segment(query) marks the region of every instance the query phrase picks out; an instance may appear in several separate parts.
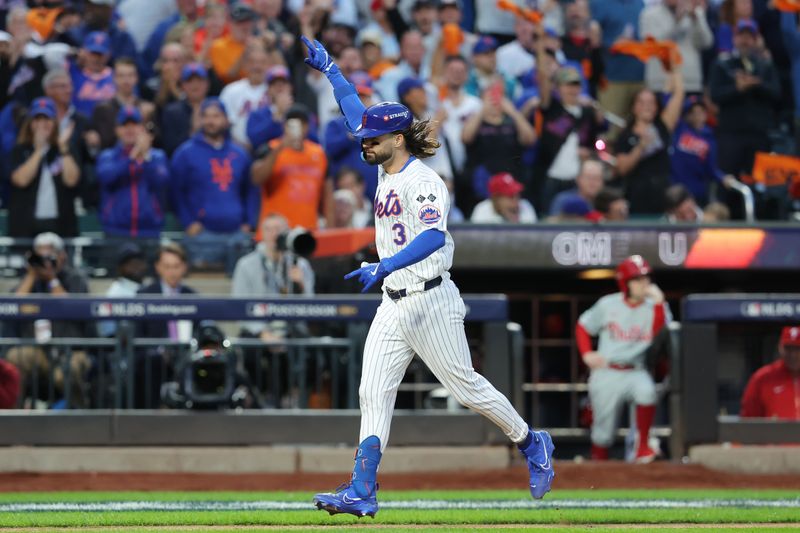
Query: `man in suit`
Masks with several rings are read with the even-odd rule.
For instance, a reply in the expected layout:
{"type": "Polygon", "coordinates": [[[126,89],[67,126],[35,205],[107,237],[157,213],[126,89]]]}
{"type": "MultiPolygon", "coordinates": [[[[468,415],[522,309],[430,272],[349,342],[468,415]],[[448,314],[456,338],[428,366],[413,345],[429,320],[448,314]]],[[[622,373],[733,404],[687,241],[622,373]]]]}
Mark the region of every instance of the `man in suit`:
{"type": "MultiPolygon", "coordinates": [[[[161,347],[138,351],[135,372],[135,408],[157,408],[160,403],[160,384],[170,378],[176,353],[175,348],[161,347]]],[[[178,243],[165,243],[160,246],[155,264],[155,269],[158,279],[151,284],[144,286],[137,293],[141,295],[161,295],[168,298],[176,298],[182,295],[195,294],[193,289],[183,284],[188,268],[186,252],[178,243]]],[[[187,320],[140,321],[137,330],[137,338],[150,338],[167,339],[172,343],[187,343],[191,339],[193,328],[192,322],[187,320]]]]}

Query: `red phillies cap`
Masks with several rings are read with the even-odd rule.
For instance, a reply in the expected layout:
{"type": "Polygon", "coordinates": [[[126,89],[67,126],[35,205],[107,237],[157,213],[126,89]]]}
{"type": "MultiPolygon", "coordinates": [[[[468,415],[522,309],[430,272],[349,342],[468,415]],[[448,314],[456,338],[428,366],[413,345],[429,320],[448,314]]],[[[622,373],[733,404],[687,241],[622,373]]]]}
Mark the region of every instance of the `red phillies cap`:
{"type": "Polygon", "coordinates": [[[525,187],[510,174],[511,173],[507,173],[498,173],[491,177],[488,183],[488,190],[490,195],[497,195],[512,196],[521,192],[525,187]]]}
{"type": "Polygon", "coordinates": [[[800,327],[796,326],[790,327],[784,327],[781,334],[780,341],[780,345],[785,345],[800,346],[800,327]]]}

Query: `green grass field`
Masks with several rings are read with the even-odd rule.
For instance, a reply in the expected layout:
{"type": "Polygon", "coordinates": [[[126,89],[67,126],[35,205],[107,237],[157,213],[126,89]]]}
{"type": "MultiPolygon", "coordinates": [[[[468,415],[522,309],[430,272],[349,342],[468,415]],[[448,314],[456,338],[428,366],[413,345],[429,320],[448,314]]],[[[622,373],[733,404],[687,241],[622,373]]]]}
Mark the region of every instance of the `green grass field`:
{"type": "Polygon", "coordinates": [[[426,530],[469,531],[486,527],[517,531],[533,528],[583,531],[587,525],[602,531],[658,528],[671,525],[684,529],[702,528],[703,532],[751,529],[800,530],[800,495],[795,491],[765,490],[756,491],[730,490],[629,490],[555,491],[540,502],[533,502],[526,491],[422,491],[394,492],[386,490],[379,494],[381,509],[375,519],[341,515],[331,516],[312,507],[310,493],[175,492],[154,492],[12,493],[0,494],[0,530],[13,527],[15,531],[195,531],[322,530],[337,526],[341,529],[381,527],[382,531],[426,530]]]}

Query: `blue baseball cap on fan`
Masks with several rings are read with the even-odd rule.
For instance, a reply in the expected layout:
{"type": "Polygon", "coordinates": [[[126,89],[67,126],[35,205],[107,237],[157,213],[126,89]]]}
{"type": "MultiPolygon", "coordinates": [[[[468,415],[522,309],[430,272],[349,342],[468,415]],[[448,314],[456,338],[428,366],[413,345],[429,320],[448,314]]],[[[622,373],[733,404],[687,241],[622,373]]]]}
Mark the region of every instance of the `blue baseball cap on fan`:
{"type": "Polygon", "coordinates": [[[132,122],[137,124],[142,122],[142,118],[141,114],[138,109],[134,106],[128,105],[121,107],[117,115],[117,124],[121,125],[132,122]]]}
{"type": "Polygon", "coordinates": [[[53,120],[56,116],[56,111],[54,102],[49,97],[41,97],[35,99],[31,104],[28,114],[28,117],[33,118],[39,116],[44,116],[53,120]]]}
{"type": "Polygon", "coordinates": [[[413,116],[408,108],[402,104],[395,102],[383,102],[378,104],[371,106],[363,112],[361,126],[352,134],[356,137],[361,138],[367,138],[378,137],[385,134],[404,130],[411,126],[413,122],[413,116]]]}
{"type": "Polygon", "coordinates": [[[413,77],[406,77],[399,82],[397,88],[397,93],[399,98],[402,99],[406,96],[406,94],[412,90],[417,88],[424,89],[424,83],[420,79],[413,77]]]}
{"type": "Polygon", "coordinates": [[[201,104],[200,109],[201,113],[206,112],[204,111],[210,107],[217,107],[223,114],[227,114],[226,108],[222,101],[217,97],[207,97],[201,104]]]}
{"type": "Polygon", "coordinates": [[[682,114],[686,114],[696,106],[703,107],[705,110],[705,103],[702,98],[695,95],[687,97],[684,102],[682,110],[682,114]]]}
{"type": "Polygon", "coordinates": [[[84,40],[83,44],[83,48],[91,52],[105,55],[110,53],[111,47],[109,34],[101,31],[93,31],[88,34],[84,40]]]}
{"type": "Polygon", "coordinates": [[[209,78],[208,77],[208,71],[202,63],[193,62],[187,64],[182,68],[181,77],[181,81],[185,81],[189,79],[194,76],[205,79],[209,78]]]}
{"type": "Polygon", "coordinates": [[[577,194],[571,194],[562,202],[559,213],[554,213],[558,215],[587,216],[591,211],[591,205],[583,198],[577,194]]]}
{"type": "Polygon", "coordinates": [[[476,42],[473,47],[473,54],[480,54],[497,51],[498,46],[497,40],[490,36],[481,36],[476,42]]]}
{"type": "Polygon", "coordinates": [[[736,24],[735,31],[737,33],[747,31],[757,36],[759,32],[758,24],[754,20],[750,19],[742,19],[736,24]]]}

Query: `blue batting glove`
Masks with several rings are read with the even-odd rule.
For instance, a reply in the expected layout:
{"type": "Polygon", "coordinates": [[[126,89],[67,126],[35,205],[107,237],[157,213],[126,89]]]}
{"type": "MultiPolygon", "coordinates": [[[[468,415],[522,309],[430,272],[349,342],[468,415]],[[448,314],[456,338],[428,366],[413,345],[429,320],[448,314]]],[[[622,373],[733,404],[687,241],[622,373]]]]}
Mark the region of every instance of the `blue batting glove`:
{"type": "Polygon", "coordinates": [[[359,282],[363,284],[364,286],[361,292],[365,293],[376,284],[390,274],[382,262],[378,263],[362,263],[364,266],[345,275],[344,279],[351,279],[358,276],[359,282]]]}
{"type": "Polygon", "coordinates": [[[313,68],[327,75],[340,72],[332,57],[321,43],[315,39],[313,43],[304,36],[301,36],[301,39],[308,49],[309,57],[305,58],[304,62],[313,68]]]}

